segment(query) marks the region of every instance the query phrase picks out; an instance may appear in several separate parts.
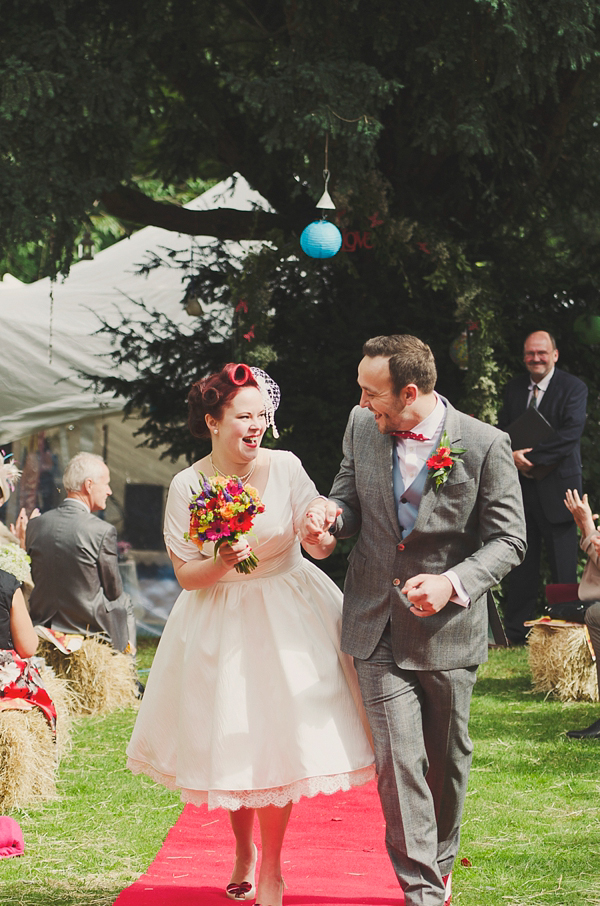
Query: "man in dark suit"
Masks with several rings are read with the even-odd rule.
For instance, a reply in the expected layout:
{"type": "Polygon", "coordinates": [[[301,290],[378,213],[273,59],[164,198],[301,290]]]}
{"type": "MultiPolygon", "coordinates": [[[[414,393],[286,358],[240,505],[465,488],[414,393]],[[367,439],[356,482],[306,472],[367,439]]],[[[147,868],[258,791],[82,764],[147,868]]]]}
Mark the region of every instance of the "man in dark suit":
{"type": "Polygon", "coordinates": [[[26,532],[26,549],[30,557],[34,586],[30,599],[30,609],[33,622],[67,633],[106,633],[115,648],[135,654],[136,638],[135,621],[130,595],[124,594],[118,565],[116,528],[92,514],[103,509],[111,492],[109,471],[102,458],[90,453],[79,453],[68,463],[63,480],[67,497],[58,507],[30,520],[26,532]]]}
{"type": "Polygon", "coordinates": [[[358,374],[361,404],[352,410],[344,439],[344,457],[328,501],[314,500],[307,510],[336,536],[347,537],[360,532],[351,556],[344,591],[342,649],[353,656],[374,740],[379,791],[386,822],[386,846],[408,906],[441,906],[450,902],[452,866],[458,851],[461,818],[472,754],[468,728],[471,695],[478,665],[488,658],[486,593],[524,556],[525,532],[520,491],[507,435],[458,411],[434,391],[436,368],[430,348],[413,336],[374,337],[365,344],[358,374]],[[439,470],[427,461],[439,456],[439,470]]]}
{"type": "Polygon", "coordinates": [[[505,388],[504,403],[498,418],[498,427],[504,430],[531,405],[535,405],[557,433],[550,440],[535,446],[513,451],[513,457],[519,473],[526,519],[528,548],[524,562],[509,575],[504,607],[506,635],[510,643],[516,645],[525,643],[527,632],[524,622],[535,618],[540,574],[541,550],[544,542],[554,583],[576,583],[577,545],[577,531],[575,523],[564,502],[567,489],[582,491],[582,473],[580,438],[584,428],[586,415],[587,388],[583,381],[555,367],[559,354],[554,338],[547,331],[536,331],[526,338],[524,346],[524,361],[528,374],[515,377],[505,388]]]}

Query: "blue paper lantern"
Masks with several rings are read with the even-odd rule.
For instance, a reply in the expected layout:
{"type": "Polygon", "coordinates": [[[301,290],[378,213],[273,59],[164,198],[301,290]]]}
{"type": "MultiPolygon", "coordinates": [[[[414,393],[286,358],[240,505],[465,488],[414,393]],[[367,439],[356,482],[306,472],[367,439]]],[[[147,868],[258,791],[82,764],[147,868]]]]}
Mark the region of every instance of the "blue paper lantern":
{"type": "Polygon", "coordinates": [[[330,258],[337,254],[341,247],[342,243],[342,235],[339,229],[335,225],[324,219],[314,221],[307,226],[303,231],[300,238],[300,243],[303,250],[308,256],[318,259],[330,258]]]}

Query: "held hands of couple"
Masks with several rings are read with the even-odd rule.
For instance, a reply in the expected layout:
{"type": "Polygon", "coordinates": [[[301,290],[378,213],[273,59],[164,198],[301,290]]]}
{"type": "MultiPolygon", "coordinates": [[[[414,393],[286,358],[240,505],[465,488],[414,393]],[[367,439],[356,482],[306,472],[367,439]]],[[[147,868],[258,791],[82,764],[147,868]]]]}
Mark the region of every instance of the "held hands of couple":
{"type": "Polygon", "coordinates": [[[322,542],[329,529],[342,511],[334,502],[323,498],[317,498],[310,503],[301,528],[301,535],[303,543],[317,545],[322,542]]]}
{"type": "Polygon", "coordinates": [[[401,591],[408,599],[412,605],[410,610],[416,617],[427,617],[442,610],[446,605],[454,593],[454,588],[449,578],[442,575],[420,574],[407,580],[401,591]]]}

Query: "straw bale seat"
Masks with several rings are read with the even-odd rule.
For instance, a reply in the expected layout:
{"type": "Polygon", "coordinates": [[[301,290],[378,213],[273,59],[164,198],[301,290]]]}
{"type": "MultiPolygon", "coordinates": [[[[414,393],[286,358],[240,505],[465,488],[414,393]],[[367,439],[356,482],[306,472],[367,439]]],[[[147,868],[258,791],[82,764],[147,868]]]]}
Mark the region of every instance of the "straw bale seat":
{"type": "Polygon", "coordinates": [[[119,708],[134,705],[138,701],[137,697],[135,664],[130,656],[114,649],[109,643],[97,638],[86,638],[78,649],[68,654],[64,654],[50,642],[42,640],[38,648],[38,653],[55,672],[59,676],[69,681],[76,700],[76,715],[94,715],[107,714],[119,708]]]}
{"type": "Polygon", "coordinates": [[[50,726],[42,711],[36,707],[30,710],[0,710],[0,812],[5,814],[12,809],[34,807],[56,797],[56,775],[60,760],[71,746],[71,720],[75,702],[67,681],[55,676],[51,670],[43,667],[40,672],[46,690],[53,701],[57,712],[56,729],[56,740],[54,740],[50,726]]]}
{"type": "Polygon", "coordinates": [[[599,694],[596,667],[589,647],[584,626],[570,623],[556,626],[556,620],[553,625],[538,623],[533,626],[528,638],[529,663],[532,675],[534,691],[551,694],[563,701],[584,701],[599,702],[599,694]]]}

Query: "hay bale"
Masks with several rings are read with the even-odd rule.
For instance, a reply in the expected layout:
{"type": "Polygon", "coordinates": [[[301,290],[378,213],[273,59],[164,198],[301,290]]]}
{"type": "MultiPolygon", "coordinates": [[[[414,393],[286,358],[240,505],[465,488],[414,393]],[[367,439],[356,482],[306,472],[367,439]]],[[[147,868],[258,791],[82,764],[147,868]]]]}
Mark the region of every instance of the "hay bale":
{"type": "Polygon", "coordinates": [[[57,751],[48,722],[40,710],[36,708],[30,711],[10,710],[0,712],[0,812],[5,813],[15,808],[25,808],[57,797],[55,782],[57,763],[57,751]]]}
{"type": "Polygon", "coordinates": [[[68,681],[55,675],[54,671],[47,666],[41,668],[40,672],[45,688],[53,702],[57,713],[56,732],[56,751],[57,763],[61,760],[66,753],[70,751],[71,747],[72,718],[78,709],[78,703],[68,681]]]}
{"type": "Polygon", "coordinates": [[[116,650],[108,643],[95,638],[86,638],[78,650],[66,656],[50,643],[42,640],[38,648],[38,653],[55,672],[59,676],[69,681],[76,700],[77,714],[97,715],[109,713],[119,708],[134,705],[136,701],[136,679],[135,664],[130,656],[116,650]]]}
{"type": "Polygon", "coordinates": [[[553,694],[562,701],[584,701],[599,702],[599,694],[596,667],[591,655],[583,626],[552,627],[554,626],[535,625],[528,637],[529,662],[533,680],[534,691],[553,694]]]}
{"type": "Polygon", "coordinates": [[[72,716],[75,704],[68,682],[55,676],[49,668],[42,668],[40,672],[47,692],[54,702],[57,713],[56,740],[54,740],[48,721],[40,709],[0,711],[0,813],[5,813],[12,809],[31,807],[56,798],[56,775],[60,759],[70,749],[72,716]]]}

